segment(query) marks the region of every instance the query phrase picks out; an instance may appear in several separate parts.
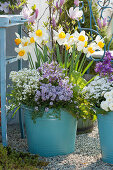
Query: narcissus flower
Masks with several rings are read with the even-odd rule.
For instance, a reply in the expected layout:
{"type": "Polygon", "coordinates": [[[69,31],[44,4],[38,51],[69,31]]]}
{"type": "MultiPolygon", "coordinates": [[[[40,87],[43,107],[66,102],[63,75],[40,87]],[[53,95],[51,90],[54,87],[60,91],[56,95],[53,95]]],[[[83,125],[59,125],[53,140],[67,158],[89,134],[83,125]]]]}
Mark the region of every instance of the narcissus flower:
{"type": "Polygon", "coordinates": [[[54,29],[53,31],[54,35],[54,40],[58,42],[59,45],[63,45],[66,39],[66,36],[65,31],[64,33],[62,26],[58,31],[57,33],[54,29]]]}
{"type": "Polygon", "coordinates": [[[34,40],[39,44],[40,44],[44,41],[48,41],[49,37],[46,29],[44,28],[40,28],[36,30],[35,31],[35,32],[28,34],[31,36],[29,37],[34,37],[34,40]]]}
{"type": "Polygon", "coordinates": [[[30,37],[30,41],[31,45],[33,43],[35,43],[34,37],[30,37]]]}
{"type": "Polygon", "coordinates": [[[95,40],[95,42],[97,43],[97,47],[99,50],[103,50],[102,49],[104,46],[104,41],[98,34],[95,40]]]}
{"type": "Polygon", "coordinates": [[[76,30],[75,39],[77,43],[77,50],[80,51],[84,49],[86,47],[87,47],[88,36],[85,35],[85,31],[81,31],[79,34],[76,30]]]}
{"type": "Polygon", "coordinates": [[[16,45],[19,45],[21,43],[21,39],[19,34],[17,33],[14,34],[18,37],[14,40],[16,45]]]}
{"type": "Polygon", "coordinates": [[[73,45],[75,42],[75,34],[70,35],[69,33],[66,33],[66,37],[65,44],[68,44],[73,45]]]}
{"type": "Polygon", "coordinates": [[[92,57],[92,54],[95,52],[96,48],[96,43],[92,42],[93,43],[90,43],[87,47],[83,49],[84,53],[88,54],[86,56],[88,59],[91,55],[92,57]]]}
{"type": "Polygon", "coordinates": [[[29,45],[29,37],[25,37],[25,35],[21,40],[21,44],[24,48],[25,47],[29,45]]]}
{"type": "Polygon", "coordinates": [[[28,60],[28,54],[27,56],[28,48],[26,47],[18,47],[20,48],[15,48],[15,51],[18,53],[17,58],[19,59],[28,60]]]}

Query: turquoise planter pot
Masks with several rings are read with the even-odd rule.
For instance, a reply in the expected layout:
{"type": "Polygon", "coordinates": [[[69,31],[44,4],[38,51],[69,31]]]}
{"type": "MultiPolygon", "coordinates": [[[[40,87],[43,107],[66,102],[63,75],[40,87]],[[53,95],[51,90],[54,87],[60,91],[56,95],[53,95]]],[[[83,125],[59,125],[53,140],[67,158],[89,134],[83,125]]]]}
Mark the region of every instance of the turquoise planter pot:
{"type": "MultiPolygon", "coordinates": [[[[39,155],[47,157],[59,155],[65,155],[71,153],[75,151],[75,141],[76,137],[77,121],[73,116],[66,111],[62,109],[61,110],[61,118],[60,120],[53,117],[47,118],[46,117],[47,112],[44,112],[44,116],[36,119],[36,123],[34,123],[30,116],[32,111],[33,110],[25,109],[24,113],[25,119],[25,123],[27,135],[27,140],[29,151],[30,153],[35,154],[39,154],[39,155]]],[[[53,109],[52,109],[48,111],[53,113],[53,109]]]]}
{"type": "Polygon", "coordinates": [[[104,115],[98,114],[98,126],[99,132],[100,142],[102,154],[102,160],[107,163],[113,164],[113,112],[108,112],[108,114],[104,115]]]}

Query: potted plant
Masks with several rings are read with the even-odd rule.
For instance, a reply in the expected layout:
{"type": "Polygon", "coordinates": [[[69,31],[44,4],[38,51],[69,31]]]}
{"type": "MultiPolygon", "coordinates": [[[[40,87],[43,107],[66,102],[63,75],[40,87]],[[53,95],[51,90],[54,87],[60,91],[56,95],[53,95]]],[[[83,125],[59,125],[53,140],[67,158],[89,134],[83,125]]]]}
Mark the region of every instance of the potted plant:
{"type": "MultiPolygon", "coordinates": [[[[79,32],[76,29],[72,34],[69,32],[65,33],[60,24],[57,30],[52,29],[53,36],[49,37],[50,33],[45,27],[39,27],[35,30],[29,33],[29,37],[20,38],[20,36],[16,33],[17,38],[15,40],[15,44],[19,46],[14,50],[18,53],[17,57],[25,60],[29,60],[30,69],[17,72],[11,72],[10,77],[13,83],[13,88],[10,101],[12,104],[11,108],[18,107],[16,111],[22,104],[24,109],[25,115],[25,119],[28,141],[29,149],[31,153],[38,153],[43,156],[50,156],[66,154],[70,153],[74,151],[76,131],[76,119],[73,117],[86,119],[93,116],[93,111],[89,112],[90,108],[90,102],[87,101],[82,94],[81,90],[87,83],[83,78],[83,76],[87,70],[91,65],[93,61],[89,63],[85,69],[82,68],[86,56],[89,57],[93,54],[98,47],[98,42],[89,39],[87,34],[83,31],[79,32]],[[85,53],[81,62],[79,62],[81,52],[85,53]],[[48,47],[52,41],[53,48],[48,47]]],[[[69,12],[70,18],[74,11],[74,17],[77,21],[82,17],[83,12],[76,7],[75,11],[71,10],[69,12]]],[[[104,45],[103,41],[100,37],[99,41],[104,45]]]]}
{"type": "MultiPolygon", "coordinates": [[[[19,106],[19,108],[22,103],[24,112],[26,129],[27,133],[27,139],[29,151],[34,154],[39,154],[46,157],[51,156],[68,154],[74,152],[75,148],[76,129],[77,125],[77,119],[79,116],[82,117],[82,112],[78,112],[80,109],[79,104],[77,98],[80,94],[78,87],[77,87],[69,81],[69,77],[64,75],[65,70],[60,67],[57,62],[53,62],[49,63],[44,63],[38,70],[34,69],[24,69],[17,72],[13,71],[10,73],[10,77],[13,83],[12,88],[13,88],[12,92],[10,96],[11,96],[10,102],[12,102],[12,108],[19,106]]],[[[83,116],[84,118],[84,113],[83,116]]]]}
{"type": "Polygon", "coordinates": [[[105,56],[102,62],[97,63],[96,66],[95,71],[99,73],[99,76],[98,76],[86,87],[84,89],[85,94],[90,101],[91,102],[93,103],[96,110],[96,112],[98,120],[98,127],[99,131],[100,143],[102,154],[102,160],[105,162],[113,164],[113,146],[112,142],[113,136],[113,70],[112,66],[111,61],[113,58],[110,52],[106,52],[105,56]]]}

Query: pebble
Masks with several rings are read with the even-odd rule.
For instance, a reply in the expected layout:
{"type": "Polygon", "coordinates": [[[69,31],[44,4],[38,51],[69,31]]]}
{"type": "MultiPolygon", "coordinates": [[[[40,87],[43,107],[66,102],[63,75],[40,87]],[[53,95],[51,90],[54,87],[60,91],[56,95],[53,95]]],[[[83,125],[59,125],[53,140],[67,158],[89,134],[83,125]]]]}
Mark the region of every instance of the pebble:
{"type": "MultiPolygon", "coordinates": [[[[76,149],[74,153],[67,155],[62,156],[48,157],[50,158],[39,157],[40,159],[49,162],[48,166],[42,169],[47,170],[113,170],[113,165],[105,163],[101,160],[101,153],[99,139],[97,123],[96,123],[94,128],[92,132],[90,133],[77,135],[76,142],[76,149]]],[[[21,139],[20,128],[19,130],[19,125],[8,125],[8,145],[12,147],[10,148],[15,148],[17,151],[28,152],[27,141],[25,137],[25,139],[21,139]]]]}

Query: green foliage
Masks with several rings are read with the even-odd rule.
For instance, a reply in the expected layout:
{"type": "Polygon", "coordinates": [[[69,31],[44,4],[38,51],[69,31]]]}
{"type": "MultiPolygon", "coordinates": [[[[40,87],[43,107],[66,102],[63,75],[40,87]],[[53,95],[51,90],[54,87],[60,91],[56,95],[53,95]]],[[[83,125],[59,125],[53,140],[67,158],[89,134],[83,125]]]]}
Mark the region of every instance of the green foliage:
{"type": "MultiPolygon", "coordinates": [[[[80,76],[83,77],[83,76],[91,66],[93,63],[93,61],[90,62],[86,64],[84,68],[84,66],[86,57],[84,53],[84,55],[80,60],[81,54],[81,52],[78,52],[75,47],[75,46],[73,47],[72,52],[73,53],[68,53],[70,52],[66,50],[66,48],[64,49],[63,47],[62,50],[58,44],[54,44],[54,51],[55,59],[64,70],[65,68],[65,72],[67,76],[69,76],[71,75],[73,71],[79,72],[80,76]]],[[[37,46],[37,44],[35,44],[35,51],[37,62],[36,60],[35,67],[32,60],[32,58],[29,54],[29,60],[31,69],[32,68],[36,68],[40,67],[41,64],[46,62],[48,61],[49,63],[53,60],[51,52],[49,53],[48,47],[45,45],[43,49],[41,51],[37,46]]]]}
{"type": "Polygon", "coordinates": [[[13,169],[20,170],[36,170],[40,169],[40,168],[48,165],[48,162],[45,162],[39,161],[38,155],[31,155],[28,153],[18,152],[15,150],[13,150],[9,147],[3,147],[1,144],[0,146],[0,169],[3,170],[15,170],[13,169]]]}

